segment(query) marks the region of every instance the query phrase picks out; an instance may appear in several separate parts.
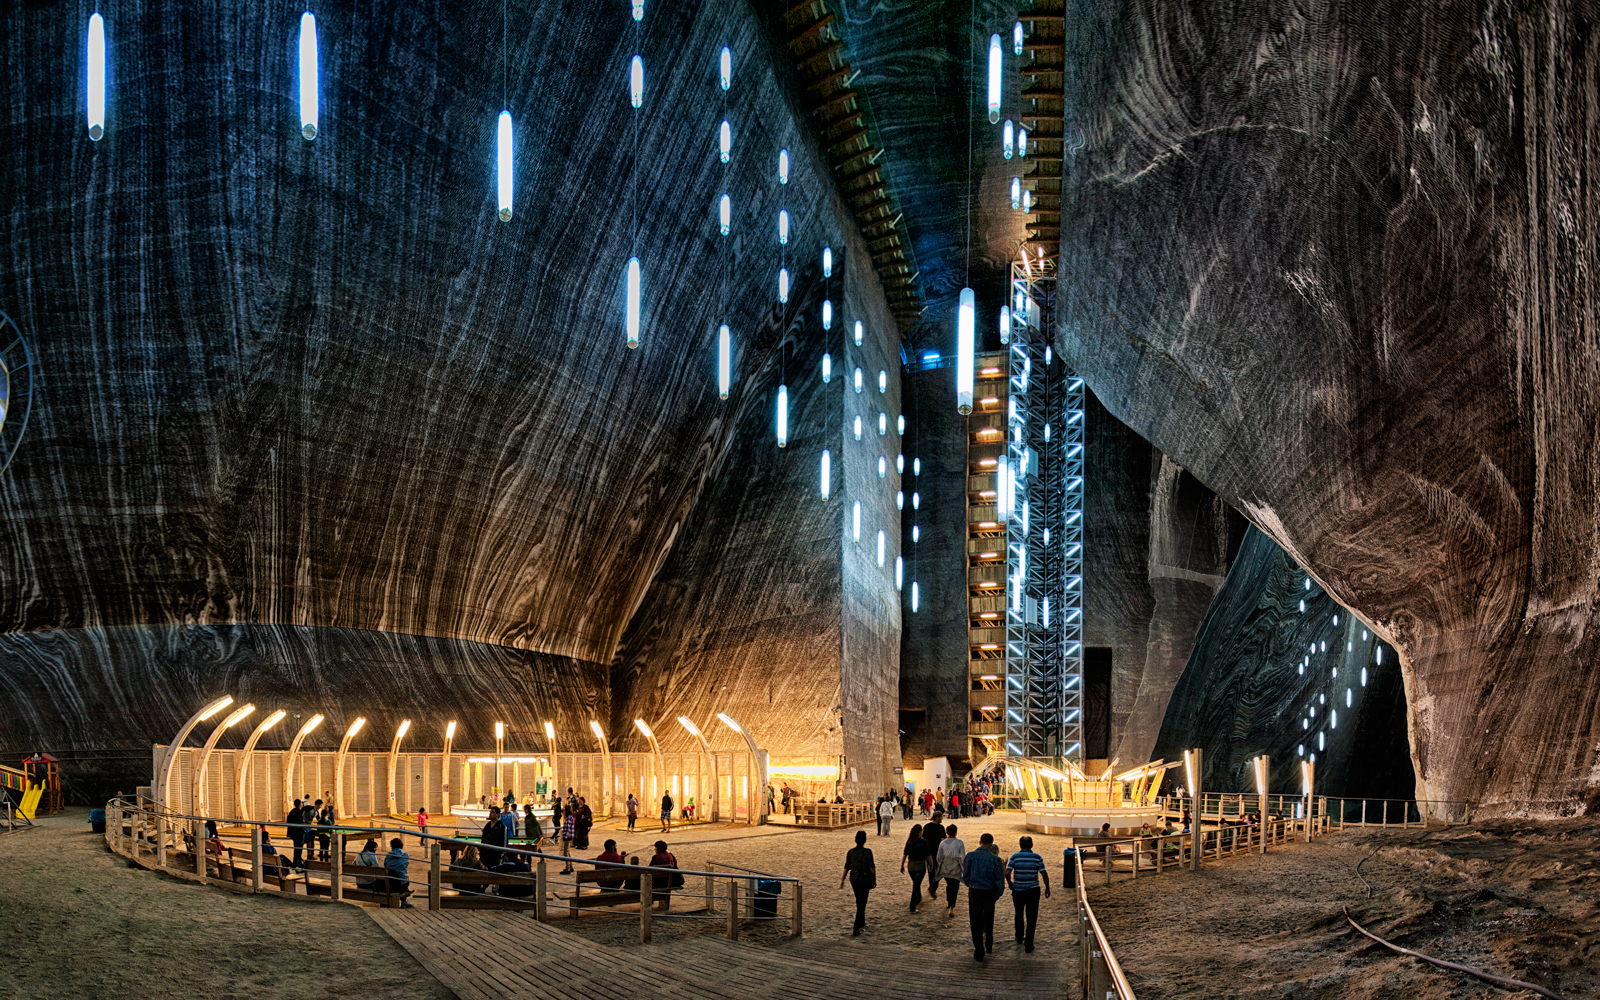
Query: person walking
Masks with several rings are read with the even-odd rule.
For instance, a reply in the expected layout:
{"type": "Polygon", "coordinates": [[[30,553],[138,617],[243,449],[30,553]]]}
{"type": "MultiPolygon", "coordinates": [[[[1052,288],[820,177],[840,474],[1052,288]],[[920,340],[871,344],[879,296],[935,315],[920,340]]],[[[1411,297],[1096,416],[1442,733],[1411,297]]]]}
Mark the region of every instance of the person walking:
{"type": "Polygon", "coordinates": [[[985,832],[980,838],[980,846],[966,855],[963,861],[963,880],[968,887],[969,920],[976,961],[985,961],[985,954],[993,952],[993,927],[995,906],[1005,887],[1005,866],[992,848],[993,836],[985,832]]]}
{"type": "Polygon", "coordinates": [[[888,798],[880,798],[878,806],[878,835],[883,836],[889,835],[892,818],[894,814],[894,805],[888,798]]]}
{"type": "Polygon", "coordinates": [[[639,806],[639,802],[631,792],[626,802],[627,828],[628,832],[634,832],[638,814],[639,806]]]}
{"type": "Polygon", "coordinates": [[[575,818],[575,832],[573,846],[579,850],[587,850],[589,846],[589,832],[593,822],[593,814],[584,797],[580,796],[579,803],[575,818]]]}
{"type": "Polygon", "coordinates": [[[560,828],[561,852],[566,861],[565,866],[559,874],[570,874],[574,872],[570,859],[574,839],[576,835],[577,815],[575,810],[569,809],[565,814],[560,828]]]}
{"type": "Polygon", "coordinates": [[[953,917],[959,889],[963,878],[963,860],[966,852],[964,842],[956,837],[957,829],[956,824],[951,824],[945,828],[945,838],[939,843],[935,859],[935,877],[944,881],[947,908],[946,919],[953,917]]]}
{"type": "Polygon", "coordinates": [[[1044,897],[1048,898],[1050,894],[1048,875],[1042,857],[1033,851],[1033,840],[1029,835],[1019,838],[1019,850],[1011,855],[1005,866],[1006,881],[1011,890],[1015,914],[1015,937],[1017,942],[1023,944],[1025,953],[1034,952],[1034,940],[1040,902],[1041,882],[1044,897]]]}
{"type": "MultiPolygon", "coordinates": [[[[919,824],[912,827],[903,851],[901,871],[909,871],[912,881],[912,891],[909,912],[914,913],[918,910],[922,897],[922,882],[926,872],[929,853],[928,844],[923,835],[923,826],[919,824]]],[[[933,887],[930,885],[930,896],[933,887]]]]}
{"type": "Polygon", "coordinates": [[[860,936],[866,925],[865,912],[869,894],[876,884],[875,865],[872,851],[866,847],[866,833],[859,829],[855,835],[855,847],[847,852],[840,884],[842,890],[847,877],[851,884],[856,900],[856,913],[851,936],[860,936]]]}
{"type": "Polygon", "coordinates": [[[670,832],[674,805],[673,799],[669,792],[662,796],[660,813],[661,827],[660,832],[670,832]]]}

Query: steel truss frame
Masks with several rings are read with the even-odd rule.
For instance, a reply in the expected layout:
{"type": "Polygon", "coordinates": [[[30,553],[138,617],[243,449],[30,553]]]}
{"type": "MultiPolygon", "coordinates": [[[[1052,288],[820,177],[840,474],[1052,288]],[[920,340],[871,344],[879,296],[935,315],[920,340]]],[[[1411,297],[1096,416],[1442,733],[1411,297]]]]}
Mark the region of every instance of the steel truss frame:
{"type": "Polygon", "coordinates": [[[1012,321],[1008,361],[1007,465],[1010,470],[1011,508],[1006,523],[1005,753],[1015,756],[1083,760],[1083,580],[1084,388],[1082,379],[1066,371],[1049,346],[1056,291],[1054,273],[1041,263],[1013,262],[1011,275],[1012,321]]]}

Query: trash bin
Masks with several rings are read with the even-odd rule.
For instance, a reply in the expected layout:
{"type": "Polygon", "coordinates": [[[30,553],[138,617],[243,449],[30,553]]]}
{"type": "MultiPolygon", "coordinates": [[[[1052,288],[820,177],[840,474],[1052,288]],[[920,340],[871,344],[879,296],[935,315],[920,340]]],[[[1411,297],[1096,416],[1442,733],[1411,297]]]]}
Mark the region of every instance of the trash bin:
{"type": "Polygon", "coordinates": [[[103,807],[90,810],[89,822],[94,833],[104,833],[106,829],[106,811],[103,807]]]}
{"type": "Polygon", "coordinates": [[[773,879],[757,879],[755,883],[755,891],[753,901],[753,914],[755,919],[777,919],[777,903],[780,893],[780,885],[778,881],[773,879]]]}
{"type": "Polygon", "coordinates": [[[1062,884],[1064,888],[1077,889],[1077,868],[1073,855],[1074,847],[1063,848],[1063,868],[1062,884]]]}

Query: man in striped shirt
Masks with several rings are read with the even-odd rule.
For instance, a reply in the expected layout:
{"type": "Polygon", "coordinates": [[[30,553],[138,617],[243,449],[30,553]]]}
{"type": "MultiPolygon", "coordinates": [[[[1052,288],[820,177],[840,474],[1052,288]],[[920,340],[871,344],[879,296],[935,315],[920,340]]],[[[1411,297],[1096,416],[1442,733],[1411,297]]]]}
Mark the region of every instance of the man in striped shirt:
{"type": "Polygon", "coordinates": [[[1041,881],[1045,898],[1050,896],[1048,876],[1042,857],[1032,850],[1033,842],[1030,836],[1022,836],[1019,842],[1020,850],[1012,854],[1007,862],[1005,872],[1007,883],[1011,889],[1015,913],[1015,934],[1017,942],[1024,944],[1024,951],[1030,953],[1034,951],[1034,938],[1039,909],[1041,881]]]}

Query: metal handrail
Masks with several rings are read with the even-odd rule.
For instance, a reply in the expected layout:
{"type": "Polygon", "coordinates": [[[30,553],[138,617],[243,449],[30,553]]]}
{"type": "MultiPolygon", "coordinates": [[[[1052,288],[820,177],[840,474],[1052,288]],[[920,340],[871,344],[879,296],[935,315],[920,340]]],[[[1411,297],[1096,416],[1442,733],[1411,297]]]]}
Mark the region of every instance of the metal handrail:
{"type": "MultiPolygon", "coordinates": [[[[1073,853],[1076,872],[1076,895],[1079,906],[1094,939],[1099,945],[1100,955],[1118,1000],[1136,1000],[1135,994],[1114,954],[1113,950],[1089,903],[1086,892],[1086,881],[1081,862],[1081,855],[1074,848],[1073,853]]],[[[1082,976],[1085,995],[1089,997],[1093,975],[1093,953],[1084,956],[1082,967],[1082,976]]]]}

